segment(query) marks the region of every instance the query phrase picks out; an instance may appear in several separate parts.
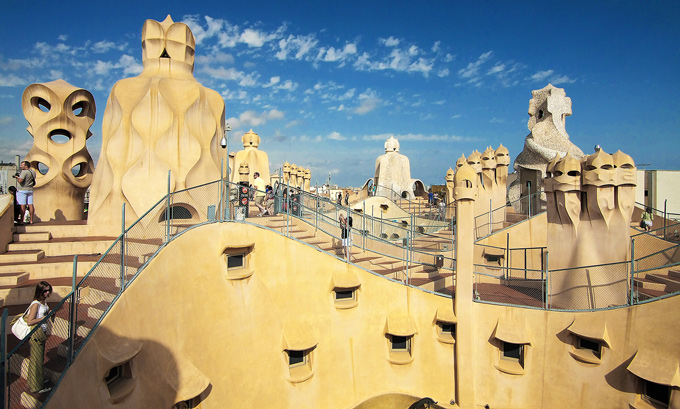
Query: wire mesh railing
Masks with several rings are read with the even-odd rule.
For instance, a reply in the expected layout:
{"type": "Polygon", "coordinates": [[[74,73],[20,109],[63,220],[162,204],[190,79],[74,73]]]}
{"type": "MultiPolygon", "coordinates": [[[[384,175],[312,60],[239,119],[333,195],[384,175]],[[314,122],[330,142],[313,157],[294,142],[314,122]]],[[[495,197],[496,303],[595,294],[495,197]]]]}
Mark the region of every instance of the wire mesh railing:
{"type": "Polygon", "coordinates": [[[475,229],[476,239],[480,240],[509,226],[529,219],[538,214],[545,212],[545,207],[534,205],[540,198],[540,193],[534,193],[529,195],[495,208],[494,209],[491,200],[484,204],[486,210],[475,216],[475,229]]]}
{"type": "MultiPolygon", "coordinates": [[[[342,206],[325,198],[279,184],[273,192],[259,192],[249,187],[220,180],[167,194],[129,227],[121,227],[122,233],[84,276],[77,273],[77,256],[74,262],[73,285],[68,295],[54,307],[30,335],[20,342],[7,354],[7,309],[3,313],[1,362],[5,408],[28,401],[32,407],[41,407],[51,397],[33,394],[38,379],[47,379],[56,385],[112,305],[160,249],[176,236],[200,224],[218,221],[244,221],[249,214],[248,205],[242,207],[244,198],[264,195],[266,209],[285,215],[285,224],[279,232],[296,239],[293,223],[305,223],[326,234],[331,245],[326,251],[340,257],[342,249],[339,215],[352,216],[353,223],[352,249],[368,262],[368,270],[407,285],[450,296],[455,286],[456,261],[446,254],[454,250],[453,223],[410,216],[401,220],[387,220],[360,209],[342,206]],[[43,324],[49,326],[44,344],[43,376],[38,374],[29,343],[43,324]]],[[[474,292],[476,301],[538,308],[572,310],[593,310],[633,304],[679,292],[675,287],[659,295],[643,296],[643,274],[678,266],[680,249],[672,243],[662,250],[635,255],[636,246],[633,240],[631,255],[632,263],[628,262],[550,271],[546,248],[515,248],[490,246],[485,263],[474,265],[474,292]]],[[[123,207],[121,220],[125,220],[125,207],[123,207]]],[[[636,240],[643,241],[647,236],[640,235],[636,240]]]]}

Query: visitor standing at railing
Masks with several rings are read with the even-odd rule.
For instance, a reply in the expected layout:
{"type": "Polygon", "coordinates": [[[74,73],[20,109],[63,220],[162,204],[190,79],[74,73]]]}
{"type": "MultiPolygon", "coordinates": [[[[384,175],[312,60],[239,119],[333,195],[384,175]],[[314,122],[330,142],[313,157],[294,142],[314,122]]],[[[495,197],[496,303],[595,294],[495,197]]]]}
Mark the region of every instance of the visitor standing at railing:
{"type": "Polygon", "coordinates": [[[18,204],[21,206],[22,218],[27,206],[29,211],[29,223],[32,224],[34,216],[33,191],[36,181],[36,175],[35,171],[31,169],[31,164],[27,161],[22,161],[20,166],[21,172],[12,176],[16,178],[19,185],[17,195],[18,204]]]}
{"type": "Polygon", "coordinates": [[[339,217],[339,222],[341,230],[341,236],[343,248],[344,255],[347,261],[351,263],[351,257],[352,235],[351,229],[352,227],[352,217],[350,216],[346,219],[341,213],[339,217]]]}
{"type": "Polygon", "coordinates": [[[265,208],[264,204],[265,200],[265,183],[263,179],[259,177],[260,175],[258,171],[253,174],[254,179],[253,182],[253,186],[256,190],[254,196],[256,206],[261,212],[256,216],[261,217],[265,212],[265,208]]]}
{"type": "MultiPolygon", "coordinates": [[[[29,341],[30,347],[30,356],[28,370],[28,384],[31,392],[40,394],[51,390],[51,387],[47,387],[46,383],[43,379],[43,367],[45,344],[47,336],[47,325],[43,324],[34,331],[29,341]]],[[[41,322],[49,310],[46,300],[52,293],[52,286],[46,281],[40,281],[36,286],[34,298],[29,307],[29,311],[25,320],[28,326],[32,326],[41,322]]]]}
{"type": "Polygon", "coordinates": [[[651,230],[653,218],[652,210],[650,207],[646,207],[641,219],[640,227],[644,228],[647,233],[651,230]]]}

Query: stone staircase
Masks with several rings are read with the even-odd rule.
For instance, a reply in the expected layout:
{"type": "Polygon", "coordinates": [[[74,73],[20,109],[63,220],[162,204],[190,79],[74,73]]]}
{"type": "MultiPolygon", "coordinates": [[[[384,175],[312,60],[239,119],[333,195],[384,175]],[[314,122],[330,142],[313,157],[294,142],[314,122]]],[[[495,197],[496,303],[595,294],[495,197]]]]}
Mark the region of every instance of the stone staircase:
{"type": "MultiPolygon", "coordinates": [[[[0,254],[0,299],[9,312],[10,317],[24,312],[33,297],[35,286],[41,280],[49,281],[54,291],[48,302],[52,310],[72,289],[74,255],[78,255],[76,280],[80,281],[118,237],[89,236],[85,222],[68,222],[64,223],[39,223],[16,227],[12,242],[8,245],[6,253],[0,254]]],[[[120,290],[120,278],[93,277],[79,290],[76,311],[75,346],[81,344],[120,290]]],[[[57,382],[66,365],[68,346],[69,311],[71,301],[67,300],[56,312],[48,333],[44,366],[44,378],[53,384],[57,382]]],[[[18,409],[39,408],[49,393],[39,395],[28,392],[27,378],[30,347],[25,342],[9,360],[9,407],[18,409]]],[[[130,240],[128,245],[135,246],[136,253],[142,253],[142,256],[126,256],[127,274],[130,278],[159,245],[155,240],[130,240]]],[[[117,272],[121,256],[113,252],[102,260],[101,264],[112,263],[117,272]]],[[[20,342],[7,327],[7,352],[12,351],[20,342]]]]}
{"type": "MultiPolygon", "coordinates": [[[[388,255],[379,254],[367,249],[363,251],[357,246],[359,238],[355,233],[354,239],[355,245],[350,252],[353,263],[383,276],[398,281],[407,282],[410,275],[410,283],[418,287],[451,296],[453,292],[453,275],[450,271],[427,265],[416,263],[410,263],[409,265],[396,254],[392,257],[388,255]]],[[[316,247],[325,252],[335,255],[340,258],[344,257],[342,244],[340,240],[331,236],[320,230],[316,230],[311,223],[294,217],[290,217],[288,230],[286,228],[286,219],[285,215],[248,219],[252,222],[259,224],[284,234],[289,233],[292,237],[316,247]]],[[[450,230],[430,238],[422,239],[422,245],[429,244],[436,247],[441,242],[451,243],[451,239],[446,237],[451,234],[450,230]]],[[[404,253],[401,249],[394,248],[395,253],[404,253]]]]}
{"type": "Polygon", "coordinates": [[[634,278],[634,287],[637,291],[639,300],[644,300],[661,296],[677,292],[680,292],[680,269],[669,269],[665,274],[662,272],[648,273],[642,278],[634,278]]]}

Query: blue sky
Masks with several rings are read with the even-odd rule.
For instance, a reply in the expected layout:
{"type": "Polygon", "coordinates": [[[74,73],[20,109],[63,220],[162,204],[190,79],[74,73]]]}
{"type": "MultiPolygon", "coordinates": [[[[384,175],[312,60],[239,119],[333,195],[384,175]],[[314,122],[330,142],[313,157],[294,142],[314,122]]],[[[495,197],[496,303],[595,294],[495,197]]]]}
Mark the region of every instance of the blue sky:
{"type": "Polygon", "coordinates": [[[426,185],[444,183],[444,175],[460,155],[504,143],[513,160],[521,150],[527,133],[527,110],[532,91],[550,83],[565,89],[572,102],[573,115],[565,123],[572,142],[589,154],[596,143],[612,153],[619,149],[653,169],[678,169],[679,138],[680,1],[547,2],[469,1],[369,1],[205,2],[167,1],[156,4],[123,1],[114,3],[10,2],[4,5],[0,34],[0,159],[7,161],[27,153],[32,144],[21,109],[21,95],[27,85],[61,79],[93,92],[98,112],[87,147],[96,161],[101,147],[101,123],[110,89],[117,80],[137,75],[141,70],[141,31],[145,19],[164,20],[167,14],[190,25],[197,40],[195,76],[200,83],[219,92],[225,99],[227,120],[231,124],[230,151],[237,151],[242,134],[251,128],[262,137],[260,148],[268,153],[272,172],[285,161],[311,168],[314,182],[323,183],[331,171],[334,184],[359,186],[374,173],[375,158],[384,153],[384,141],[393,134],[400,142],[401,152],[410,158],[412,177],[421,179],[426,185]]]}

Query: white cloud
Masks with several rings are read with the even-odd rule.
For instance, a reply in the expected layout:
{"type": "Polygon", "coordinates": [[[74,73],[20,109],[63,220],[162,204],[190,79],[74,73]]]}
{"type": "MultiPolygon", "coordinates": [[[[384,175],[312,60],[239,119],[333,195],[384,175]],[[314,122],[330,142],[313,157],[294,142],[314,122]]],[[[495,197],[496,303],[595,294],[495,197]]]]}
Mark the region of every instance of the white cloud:
{"type": "Polygon", "coordinates": [[[441,43],[441,41],[436,41],[433,45],[431,49],[431,51],[436,53],[437,52],[439,51],[441,43]]]}
{"type": "Polygon", "coordinates": [[[289,91],[293,91],[298,88],[299,84],[290,80],[285,80],[282,84],[275,87],[276,89],[289,91]]]}
{"type": "Polygon", "coordinates": [[[551,83],[554,85],[574,83],[576,80],[564,75],[555,74],[554,70],[547,70],[543,71],[539,71],[532,75],[529,79],[536,82],[542,82],[546,81],[551,83]]]}
{"type": "Polygon", "coordinates": [[[449,69],[447,68],[443,68],[445,69],[442,69],[437,72],[437,76],[443,78],[443,77],[447,77],[450,73],[449,69]]]}
{"type": "Polygon", "coordinates": [[[367,53],[364,53],[355,60],[354,67],[358,70],[393,70],[399,72],[419,72],[427,77],[433,68],[434,63],[434,59],[429,59],[421,57],[414,61],[411,59],[422,51],[416,46],[412,46],[407,49],[393,48],[389,56],[384,58],[378,62],[371,62],[367,53]]]}
{"type": "Polygon", "coordinates": [[[113,42],[104,40],[95,43],[91,46],[91,50],[95,53],[105,53],[113,49],[121,51],[125,51],[126,44],[117,45],[113,42]]]}
{"type": "Polygon", "coordinates": [[[367,91],[359,95],[358,100],[359,98],[360,103],[358,107],[353,110],[353,112],[360,115],[364,115],[372,111],[382,104],[382,100],[378,96],[376,92],[368,88],[367,91]]]}
{"type": "Polygon", "coordinates": [[[408,133],[410,134],[403,134],[399,135],[391,134],[382,134],[366,135],[362,137],[363,140],[384,141],[388,139],[393,136],[400,141],[461,141],[470,140],[472,139],[453,135],[434,135],[414,134],[408,133]]]}
{"type": "Polygon", "coordinates": [[[197,65],[223,64],[229,65],[233,64],[235,60],[233,55],[219,51],[215,51],[211,53],[206,55],[203,54],[197,55],[195,60],[197,65]]]}
{"type": "Polygon", "coordinates": [[[139,62],[133,57],[128,55],[122,55],[119,61],[118,66],[123,68],[124,75],[136,75],[140,74],[143,70],[143,65],[139,62]]]}
{"type": "Polygon", "coordinates": [[[487,51],[489,52],[484,53],[474,62],[469,63],[466,67],[458,71],[459,76],[463,78],[468,80],[468,82],[479,85],[481,80],[479,72],[482,65],[490,58],[493,53],[492,51],[487,51]]]}
{"type": "Polygon", "coordinates": [[[13,87],[26,85],[30,82],[28,80],[21,78],[13,74],[3,75],[5,74],[0,73],[0,87],[13,87]]]}
{"type": "Polygon", "coordinates": [[[501,64],[499,63],[487,71],[487,75],[491,75],[499,73],[504,71],[506,67],[504,64],[501,64]]]}
{"type": "Polygon", "coordinates": [[[492,123],[504,123],[505,121],[505,119],[493,117],[489,122],[492,123]]]}
{"type": "Polygon", "coordinates": [[[575,82],[577,81],[566,76],[554,76],[550,81],[553,85],[566,84],[564,83],[570,84],[575,82]]]}
{"type": "Polygon", "coordinates": [[[348,139],[339,133],[334,131],[330,134],[329,134],[327,138],[331,140],[337,140],[342,141],[348,139]]]}
{"type": "Polygon", "coordinates": [[[58,40],[63,42],[68,40],[68,36],[63,34],[58,36],[58,40]]]}
{"type": "Polygon", "coordinates": [[[14,120],[13,117],[9,116],[3,116],[5,117],[0,117],[0,126],[8,125],[9,124],[13,123],[14,120]]]}
{"type": "Polygon", "coordinates": [[[220,67],[216,68],[210,67],[204,67],[200,71],[216,79],[237,81],[242,86],[255,86],[260,75],[254,72],[247,74],[234,68],[228,68],[220,67]]]}
{"type": "Polygon", "coordinates": [[[268,34],[259,30],[248,28],[241,33],[240,37],[240,41],[244,43],[249,47],[258,48],[263,46],[267,42],[273,40],[277,38],[277,34],[268,34]]]}
{"type": "Polygon", "coordinates": [[[315,48],[318,43],[318,41],[313,34],[305,36],[300,35],[296,36],[290,35],[286,38],[279,40],[279,51],[274,55],[281,60],[286,60],[290,52],[295,52],[294,57],[296,60],[300,60],[310,53],[311,50],[315,48]]]}
{"type": "Polygon", "coordinates": [[[433,104],[438,105],[443,105],[445,104],[445,100],[437,100],[439,101],[434,101],[433,104]]]}
{"type": "Polygon", "coordinates": [[[549,77],[549,76],[553,75],[554,71],[552,70],[547,70],[545,71],[539,71],[531,76],[530,79],[534,81],[542,81],[549,77]]]}
{"type": "Polygon", "coordinates": [[[259,113],[253,110],[246,111],[240,114],[238,118],[233,117],[228,119],[227,122],[231,125],[233,129],[245,127],[256,127],[272,120],[284,119],[284,112],[272,108],[272,110],[259,113]]]}
{"type": "Polygon", "coordinates": [[[207,27],[205,28],[200,24],[198,15],[189,15],[183,17],[182,21],[190,28],[195,38],[196,44],[200,44],[207,38],[217,37],[220,33],[223,27],[225,27],[228,23],[221,19],[216,19],[209,16],[204,17],[207,27]]]}
{"type": "Polygon", "coordinates": [[[49,75],[49,79],[53,80],[62,79],[64,78],[64,75],[62,71],[58,70],[50,70],[49,75]]]}
{"type": "Polygon", "coordinates": [[[399,45],[400,41],[400,40],[391,36],[390,37],[386,39],[382,38],[379,38],[379,43],[388,47],[395,47],[399,45]]]}
{"type": "Polygon", "coordinates": [[[267,88],[277,84],[280,82],[280,76],[270,77],[270,82],[267,84],[263,85],[263,88],[267,88]]]}
{"type": "Polygon", "coordinates": [[[301,122],[297,120],[293,120],[286,124],[285,127],[287,129],[296,126],[301,122]]]}
{"type": "Polygon", "coordinates": [[[115,68],[114,64],[110,62],[106,62],[99,60],[97,60],[93,68],[95,73],[98,75],[106,75],[110,72],[109,71],[115,68]]]}
{"type": "Polygon", "coordinates": [[[323,47],[318,51],[317,60],[321,60],[327,62],[331,62],[342,61],[346,60],[349,56],[357,53],[357,49],[356,44],[352,43],[347,43],[343,49],[338,49],[331,47],[327,49],[323,47]]]}

